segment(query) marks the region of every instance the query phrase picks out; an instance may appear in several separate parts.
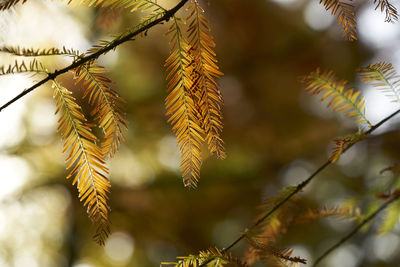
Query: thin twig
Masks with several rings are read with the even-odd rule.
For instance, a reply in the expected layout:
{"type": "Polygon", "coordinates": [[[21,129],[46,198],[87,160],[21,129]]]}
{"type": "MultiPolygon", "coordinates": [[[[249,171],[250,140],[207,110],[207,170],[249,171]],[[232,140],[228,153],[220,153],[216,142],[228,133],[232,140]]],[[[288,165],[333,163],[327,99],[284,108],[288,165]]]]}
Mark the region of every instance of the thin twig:
{"type": "MultiPolygon", "coordinates": [[[[275,205],[262,217],[250,227],[247,229],[251,230],[263,222],[295,195],[301,191],[305,187],[321,172],[332,163],[329,159],[316,170],[306,179],[295,187],[297,188],[286,197],[275,205]]],[[[373,126],[367,131],[364,133],[366,137],[369,135],[386,122],[395,116],[400,113],[400,109],[399,109],[379,122],[373,126]]],[[[222,250],[223,253],[229,250],[233,247],[243,239],[245,238],[245,232],[232,242],[232,243],[222,250]]],[[[355,143],[349,145],[346,149],[344,149],[342,153],[344,153],[354,145],[355,143]]],[[[205,265],[210,262],[204,262],[198,267],[207,266],[205,265]]]]}
{"type": "Polygon", "coordinates": [[[352,231],[328,249],[320,256],[317,259],[313,265],[313,267],[317,266],[318,264],[332,252],[343,244],[352,237],[365,225],[374,218],[378,214],[385,209],[391,204],[400,198],[400,194],[398,194],[389,200],[385,202],[373,213],[360,222],[352,231]]]}
{"type": "Polygon", "coordinates": [[[128,34],[122,38],[118,38],[108,44],[110,45],[105,46],[94,53],[84,57],[74,62],[70,65],[62,69],[55,71],[51,73],[45,78],[32,86],[24,90],[19,94],[15,97],[0,107],[0,112],[5,108],[12,104],[27,94],[31,92],[48,81],[53,80],[58,76],[76,68],[90,61],[94,60],[103,54],[108,52],[114,49],[121,44],[126,42],[130,40],[141,33],[145,32],[154,26],[164,21],[168,21],[179,10],[183,7],[188,0],[181,0],[176,6],[169,10],[161,17],[144,26],[133,32],[128,34]]]}

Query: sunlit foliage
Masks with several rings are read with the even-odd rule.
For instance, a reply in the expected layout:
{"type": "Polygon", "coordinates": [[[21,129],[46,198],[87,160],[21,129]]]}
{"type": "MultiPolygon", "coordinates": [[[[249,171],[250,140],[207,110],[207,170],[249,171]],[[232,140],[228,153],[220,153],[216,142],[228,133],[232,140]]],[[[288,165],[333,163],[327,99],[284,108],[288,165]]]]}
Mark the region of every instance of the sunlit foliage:
{"type": "MultiPolygon", "coordinates": [[[[150,12],[141,19],[138,25],[115,37],[110,41],[102,41],[84,53],[63,47],[62,49],[54,48],[41,49],[17,47],[1,47],[0,51],[16,57],[35,57],[30,61],[22,60],[0,68],[0,75],[23,73],[43,74],[47,76],[42,83],[53,79],[54,94],[57,105],[57,112],[60,116],[58,130],[61,134],[64,146],[63,151],[66,155],[68,178],[73,176],[73,184],[77,185],[81,202],[86,206],[90,219],[99,226],[94,239],[102,246],[110,231],[108,214],[110,209],[108,202],[110,188],[109,171],[105,161],[117,153],[120,144],[124,141],[127,122],[123,105],[124,101],[112,87],[112,82],[105,74],[107,69],[97,64],[96,59],[137,34],[146,35],[146,28],[168,20],[172,16],[169,32],[171,39],[171,55],[166,62],[169,95],[166,100],[167,114],[175,132],[182,155],[181,167],[185,186],[195,188],[200,177],[201,155],[201,145],[207,142],[209,150],[220,158],[225,157],[221,136],[222,126],[222,98],[217,80],[222,74],[219,70],[213,49],[215,45],[210,34],[208,22],[202,14],[204,11],[196,1],[191,1],[187,9],[190,24],[183,33],[180,27],[180,19],[174,15],[187,1],[182,1],[174,8],[168,11],[155,1],[143,0],[100,1],[69,1],[68,4],[85,4],[91,6],[101,6],[105,8],[126,8],[133,12],[138,10],[150,12]],[[72,92],[61,85],[55,78],[68,71],[73,71],[75,83],[84,87],[82,99],[91,106],[90,114],[85,114],[72,92]],[[72,64],[62,70],[53,72],[36,58],[47,56],[67,56],[73,59],[72,64]],[[96,127],[102,129],[102,136],[94,135],[96,127]]],[[[7,9],[17,4],[18,0],[3,3],[2,9],[7,9]]]]}

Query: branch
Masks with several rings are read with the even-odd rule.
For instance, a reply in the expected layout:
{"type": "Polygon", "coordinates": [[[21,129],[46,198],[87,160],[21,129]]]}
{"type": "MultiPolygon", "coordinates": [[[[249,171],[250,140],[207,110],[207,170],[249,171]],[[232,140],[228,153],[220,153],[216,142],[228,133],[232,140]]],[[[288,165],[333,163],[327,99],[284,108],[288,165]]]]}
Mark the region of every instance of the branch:
{"type": "Polygon", "coordinates": [[[400,198],[400,194],[397,194],[389,200],[385,202],[373,213],[360,222],[351,232],[340,240],[335,244],[328,249],[320,256],[317,259],[313,265],[313,267],[317,266],[318,264],[332,252],[343,244],[357,233],[362,227],[368,223],[382,211],[388,207],[391,204],[400,198]]]}
{"type": "Polygon", "coordinates": [[[176,12],[182,8],[188,0],[181,0],[176,6],[169,10],[165,12],[163,16],[155,20],[133,32],[132,32],[121,38],[117,38],[104,47],[89,55],[81,58],[70,65],[62,69],[55,71],[51,73],[44,79],[38,82],[32,86],[24,90],[19,94],[15,97],[0,107],[0,112],[4,109],[35,89],[49,81],[54,79],[58,76],[76,68],[88,62],[96,59],[100,56],[114,49],[121,44],[126,42],[130,40],[134,37],[140,34],[145,32],[154,26],[164,21],[168,21],[172,17],[174,16],[176,12]]]}
{"type": "MultiPolygon", "coordinates": [[[[269,217],[295,195],[301,191],[305,187],[321,172],[333,162],[330,160],[328,160],[323,164],[316,170],[305,180],[296,186],[296,189],[285,198],[279,202],[269,210],[267,214],[262,217],[255,223],[250,227],[246,229],[251,230],[253,229],[264,221],[269,217]]],[[[364,133],[366,137],[369,135],[386,122],[391,119],[395,116],[400,113],[400,109],[399,109],[379,122],[373,126],[366,132],[364,133]]],[[[246,237],[245,233],[243,233],[235,240],[232,243],[222,250],[224,252],[228,251],[243,239],[246,237]]],[[[345,149],[341,152],[344,153],[356,143],[352,143],[345,149]]],[[[207,262],[205,262],[198,267],[206,266],[207,262]]]]}

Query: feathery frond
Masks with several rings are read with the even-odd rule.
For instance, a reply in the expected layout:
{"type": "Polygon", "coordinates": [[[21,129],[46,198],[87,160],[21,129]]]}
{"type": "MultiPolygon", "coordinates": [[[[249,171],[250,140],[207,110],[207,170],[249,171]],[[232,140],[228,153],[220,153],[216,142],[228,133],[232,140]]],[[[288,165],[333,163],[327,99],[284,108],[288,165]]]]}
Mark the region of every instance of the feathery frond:
{"type": "Polygon", "coordinates": [[[224,251],[217,248],[211,248],[204,251],[200,251],[199,255],[192,255],[181,257],[177,257],[178,262],[164,262],[160,265],[172,265],[176,267],[197,267],[203,264],[207,264],[205,266],[219,267],[228,266],[243,267],[247,266],[239,259],[235,257],[230,253],[224,251]]]}
{"type": "Polygon", "coordinates": [[[222,110],[223,102],[221,93],[219,89],[219,83],[215,80],[223,75],[217,64],[216,55],[213,50],[215,43],[210,33],[210,29],[207,19],[203,16],[204,10],[201,8],[196,0],[192,0],[191,4],[188,8],[190,13],[187,18],[188,24],[188,38],[190,47],[188,54],[191,59],[189,66],[191,72],[190,77],[190,89],[196,97],[196,101],[200,108],[202,127],[204,129],[209,150],[219,158],[224,158],[226,157],[221,136],[223,126],[222,119],[222,110]]]}
{"type": "Polygon", "coordinates": [[[181,170],[183,174],[183,181],[185,186],[195,188],[200,176],[200,167],[202,162],[201,155],[201,145],[204,141],[203,136],[204,133],[201,124],[198,112],[196,108],[192,93],[189,86],[188,67],[189,61],[187,53],[188,47],[187,41],[182,34],[177,20],[174,17],[174,23],[172,24],[168,33],[171,37],[171,54],[166,61],[165,66],[167,70],[168,90],[169,93],[165,101],[168,119],[171,124],[178,139],[178,143],[181,153],[181,170]]]}
{"type": "Polygon", "coordinates": [[[382,12],[386,11],[385,12],[385,22],[393,22],[398,20],[398,12],[396,7],[389,2],[389,0],[374,0],[374,4],[376,4],[376,6],[375,10],[378,9],[382,12]]]}
{"type": "Polygon", "coordinates": [[[390,63],[381,62],[374,64],[370,64],[366,67],[358,69],[358,72],[363,82],[372,84],[373,87],[377,88],[383,92],[394,102],[400,103],[400,77],[396,71],[390,63]]]}
{"type": "Polygon", "coordinates": [[[331,155],[329,159],[332,163],[337,161],[340,157],[344,150],[346,150],[349,146],[362,140],[365,138],[365,134],[363,132],[359,131],[356,133],[347,135],[347,136],[336,138],[334,141],[334,148],[331,155]]]}
{"type": "Polygon", "coordinates": [[[110,88],[111,81],[103,75],[107,71],[96,63],[86,64],[77,69],[75,75],[76,83],[82,81],[85,88],[83,98],[88,98],[88,102],[93,106],[92,114],[98,122],[98,126],[104,131],[104,139],[101,144],[101,148],[105,157],[113,157],[118,150],[120,143],[125,139],[123,131],[123,128],[127,129],[127,121],[124,116],[125,114],[123,104],[125,102],[115,91],[110,88]]]}
{"type": "Polygon", "coordinates": [[[28,0],[4,0],[0,2],[0,11],[2,10],[6,10],[11,8],[12,7],[16,5],[20,2],[23,4],[28,0]]]}
{"type": "Polygon", "coordinates": [[[296,217],[295,223],[298,224],[304,223],[328,217],[337,217],[342,219],[345,218],[352,220],[359,218],[361,214],[360,208],[342,207],[336,206],[332,208],[328,208],[326,205],[321,209],[317,210],[309,209],[304,213],[296,217]]]}
{"type": "Polygon", "coordinates": [[[78,57],[81,55],[80,52],[74,49],[68,49],[64,45],[62,49],[54,48],[32,49],[34,48],[22,48],[18,46],[16,47],[3,46],[5,47],[0,47],[0,52],[11,54],[15,56],[31,57],[48,56],[61,55],[65,55],[74,57],[78,57]]]}
{"type": "Polygon", "coordinates": [[[0,76],[12,74],[24,73],[43,74],[49,74],[49,72],[42,63],[35,59],[34,59],[28,63],[25,63],[25,61],[18,62],[17,59],[14,63],[7,66],[1,66],[0,69],[0,76]]]}
{"type": "Polygon", "coordinates": [[[354,6],[351,4],[338,0],[320,0],[320,4],[322,3],[327,11],[331,11],[331,15],[336,16],[337,23],[342,26],[344,36],[350,41],[357,40],[356,33],[356,25],[355,14],[353,10],[354,6]]]}
{"type": "Polygon", "coordinates": [[[279,266],[283,267],[288,265],[293,266],[297,266],[301,263],[303,264],[307,264],[307,260],[298,256],[292,256],[293,250],[291,249],[281,249],[270,245],[269,242],[265,243],[266,240],[263,238],[252,237],[246,236],[246,240],[249,244],[251,249],[251,253],[257,255],[257,257],[266,262],[268,266],[279,266]]]}
{"type": "Polygon", "coordinates": [[[110,183],[107,177],[109,172],[105,164],[101,150],[95,143],[97,139],[93,134],[88,126],[85,124],[86,120],[79,105],[75,101],[75,99],[70,91],[59,84],[58,82],[53,81],[54,93],[57,108],[56,113],[60,116],[58,122],[58,131],[60,132],[63,142],[63,151],[67,156],[66,161],[69,172],[67,178],[73,177],[73,185],[77,184],[80,200],[87,209],[88,217],[98,225],[94,238],[96,242],[102,245],[110,232],[108,216],[109,208],[107,202],[110,189],[110,183]]]}
{"type": "Polygon", "coordinates": [[[352,88],[347,88],[348,81],[342,80],[338,80],[332,72],[325,72],[321,73],[319,69],[318,69],[305,77],[304,82],[306,85],[306,90],[313,95],[317,95],[322,93],[321,101],[331,98],[327,106],[332,107],[332,111],[343,112],[345,116],[356,118],[358,123],[362,124],[364,123],[371,127],[373,127],[365,115],[365,102],[364,97],[359,97],[361,91],[357,91],[352,88]]]}

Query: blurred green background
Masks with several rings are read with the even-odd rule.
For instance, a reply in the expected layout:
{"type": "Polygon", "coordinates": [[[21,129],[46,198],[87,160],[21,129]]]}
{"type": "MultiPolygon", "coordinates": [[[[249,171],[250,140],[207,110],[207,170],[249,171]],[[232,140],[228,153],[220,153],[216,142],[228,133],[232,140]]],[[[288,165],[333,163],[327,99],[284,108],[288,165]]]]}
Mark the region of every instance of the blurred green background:
{"type": "MultiPolygon", "coordinates": [[[[384,16],[370,3],[355,1],[359,34],[359,42],[345,42],[334,19],[316,1],[298,0],[250,1],[228,0],[202,1],[217,44],[216,50],[220,66],[225,75],[220,81],[225,102],[223,135],[228,156],[223,162],[205,153],[198,190],[188,190],[183,187],[179,166],[179,156],[175,138],[165,115],[164,99],[166,95],[164,62],[169,52],[167,25],[159,25],[150,30],[147,36],[123,45],[98,61],[109,70],[108,77],[115,82],[115,88],[127,102],[126,106],[129,128],[126,141],[110,164],[112,188],[110,203],[111,209],[112,233],[104,248],[96,245],[91,239],[94,229],[77,197],[77,191],[66,178],[66,174],[50,85],[42,87],[0,113],[0,266],[32,267],[59,266],[89,267],[96,266],[159,266],[161,261],[173,261],[176,256],[184,256],[214,246],[222,248],[229,245],[254,219],[261,211],[256,208],[267,198],[278,194],[281,188],[299,183],[328,158],[334,137],[357,131],[357,124],[327,110],[324,105],[304,92],[301,77],[318,68],[334,70],[339,76],[353,82],[367,98],[367,116],[374,124],[398,107],[374,89],[361,85],[355,73],[356,68],[385,59],[399,68],[400,56],[398,24],[384,23],[384,16]]],[[[19,45],[23,47],[70,47],[84,51],[97,42],[136,24],[144,13],[70,5],[65,3],[33,0],[12,10],[0,12],[0,45],[19,45]]],[[[372,189],[383,186],[396,177],[379,174],[379,170],[398,161],[400,154],[398,120],[394,120],[365,141],[358,144],[342,157],[339,162],[325,171],[301,194],[310,208],[339,205],[349,197],[363,197],[372,189]]],[[[399,266],[400,228],[398,224],[392,233],[377,236],[375,227],[351,240],[330,256],[321,266],[343,267],[364,266],[399,266]]],[[[354,224],[336,219],[327,219],[293,229],[281,241],[282,246],[294,248],[294,254],[307,258],[310,263],[329,246],[349,231],[354,224]]],[[[0,77],[0,98],[2,104],[41,77],[18,75],[0,77]]],[[[79,97],[81,88],[74,86],[71,73],[61,77],[61,82],[79,97]]],[[[70,59],[45,58],[45,63],[57,69],[67,65],[70,59]]],[[[242,241],[231,251],[240,257],[247,246],[242,241]]],[[[1,64],[6,65],[16,59],[6,55],[0,55],[1,64]]],[[[159,1],[160,5],[171,8],[177,1],[159,1]]]]}

